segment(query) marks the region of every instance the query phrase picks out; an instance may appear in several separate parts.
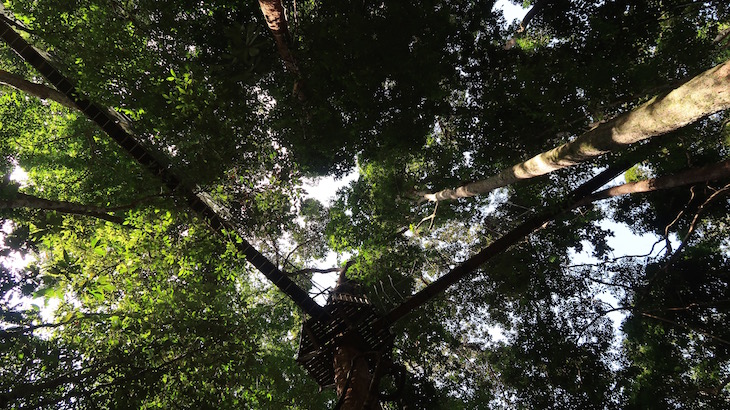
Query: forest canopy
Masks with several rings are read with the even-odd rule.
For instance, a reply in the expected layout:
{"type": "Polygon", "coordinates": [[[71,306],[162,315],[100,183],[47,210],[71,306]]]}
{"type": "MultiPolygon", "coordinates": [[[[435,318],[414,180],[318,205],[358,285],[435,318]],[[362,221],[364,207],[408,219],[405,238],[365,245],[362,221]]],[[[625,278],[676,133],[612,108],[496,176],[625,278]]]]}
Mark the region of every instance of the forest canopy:
{"type": "MultiPolygon", "coordinates": [[[[386,355],[396,371],[366,391],[368,408],[481,409],[524,408],[727,408],[730,404],[730,71],[730,4],[726,1],[539,0],[520,2],[527,14],[522,21],[507,21],[494,1],[433,1],[6,0],[0,16],[0,206],[0,408],[159,408],[344,409],[355,400],[319,384],[296,360],[300,341],[313,337],[307,320],[332,320],[322,303],[332,291],[315,277],[339,275],[367,298],[392,340],[376,359],[366,358],[373,379],[386,355]],[[313,178],[352,178],[328,203],[312,199],[302,186],[313,178]],[[627,256],[612,248],[618,229],[632,232],[617,238],[635,251],[627,256]]],[[[348,382],[355,377],[357,356],[343,366],[348,382]]]]}

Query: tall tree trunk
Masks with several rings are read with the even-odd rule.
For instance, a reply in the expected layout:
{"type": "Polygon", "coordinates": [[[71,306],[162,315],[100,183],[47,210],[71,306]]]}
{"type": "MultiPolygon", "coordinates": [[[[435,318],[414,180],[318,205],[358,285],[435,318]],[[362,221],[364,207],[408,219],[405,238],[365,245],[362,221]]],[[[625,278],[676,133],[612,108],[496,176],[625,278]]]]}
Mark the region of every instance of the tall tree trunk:
{"type": "Polygon", "coordinates": [[[71,109],[76,110],[76,108],[71,100],[57,90],[47,86],[29,81],[17,75],[4,70],[0,70],[0,83],[14,88],[18,90],[41,99],[50,99],[71,109]]]}
{"type": "Polygon", "coordinates": [[[301,82],[301,73],[297,62],[291,50],[291,36],[289,31],[284,9],[281,0],[259,0],[259,4],[268,26],[275,40],[278,52],[287,70],[296,76],[296,81],[293,90],[293,94],[301,101],[307,100],[301,82]]]}
{"type": "Polygon", "coordinates": [[[370,393],[370,385],[373,377],[370,370],[368,362],[362,352],[357,346],[357,338],[346,333],[338,337],[339,346],[334,349],[335,388],[339,399],[335,409],[340,410],[380,410],[381,407],[377,399],[368,400],[370,393]]]}
{"type": "Polygon", "coordinates": [[[431,201],[451,200],[489,193],[494,189],[508,185],[518,181],[537,177],[562,168],[569,167],[611,151],[618,150],[634,143],[671,132],[708,115],[730,108],[730,60],[706,71],[668,92],[659,95],[632,111],[600,125],[578,137],[573,141],[537,155],[526,161],[504,170],[489,178],[464,185],[458,188],[423,194],[422,198],[431,201]]]}

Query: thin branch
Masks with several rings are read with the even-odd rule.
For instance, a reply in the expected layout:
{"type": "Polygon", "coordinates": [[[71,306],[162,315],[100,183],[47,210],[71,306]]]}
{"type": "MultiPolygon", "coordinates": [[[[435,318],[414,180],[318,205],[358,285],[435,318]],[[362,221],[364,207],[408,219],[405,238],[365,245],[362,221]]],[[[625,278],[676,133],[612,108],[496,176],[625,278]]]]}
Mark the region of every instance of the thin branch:
{"type": "Polygon", "coordinates": [[[0,337],[17,337],[22,334],[32,332],[39,329],[51,329],[60,327],[81,320],[100,318],[107,318],[115,315],[113,314],[93,313],[89,313],[82,316],[76,316],[66,321],[51,323],[43,323],[28,325],[23,325],[15,326],[3,329],[0,329],[0,337]]]}
{"type": "Polygon", "coordinates": [[[635,288],[633,286],[616,283],[612,282],[608,282],[595,278],[591,277],[591,276],[586,274],[582,276],[582,278],[587,280],[607,286],[614,287],[618,287],[629,290],[634,290],[635,288]]]}
{"type": "Polygon", "coordinates": [[[284,262],[282,263],[282,267],[284,267],[288,264],[294,267],[294,265],[289,262],[290,257],[301,247],[306,244],[310,243],[314,240],[312,239],[300,243],[288,253],[284,259],[284,262]]]}
{"type": "Polygon", "coordinates": [[[434,208],[434,210],[429,216],[422,218],[422,220],[414,227],[413,232],[417,231],[420,226],[426,221],[430,221],[429,228],[427,229],[431,230],[434,224],[435,218],[438,208],[438,202],[436,202],[436,204],[434,208]]]}
{"type": "Polygon", "coordinates": [[[591,327],[599,320],[609,313],[628,310],[632,310],[635,308],[632,306],[620,306],[618,307],[612,308],[602,312],[594,317],[589,323],[581,328],[576,337],[576,340],[580,340],[584,333],[591,327]]]}
{"type": "Polygon", "coordinates": [[[331,268],[327,268],[323,269],[315,268],[310,268],[302,269],[292,272],[285,272],[286,274],[290,276],[294,276],[313,273],[327,273],[338,272],[342,269],[338,267],[335,267],[331,268]]]}
{"type": "Polygon", "coordinates": [[[596,263],[585,263],[569,265],[565,268],[569,269],[590,266],[598,266],[605,265],[610,263],[614,263],[622,259],[646,258],[651,256],[655,248],[658,243],[662,242],[661,238],[653,244],[649,252],[645,254],[635,255],[626,255],[615,257],[608,261],[603,261],[596,263]]]}
{"type": "Polygon", "coordinates": [[[136,208],[142,204],[151,202],[156,199],[161,198],[169,198],[173,197],[173,193],[162,193],[160,194],[156,194],[144,196],[134,200],[126,204],[109,207],[104,208],[109,212],[124,211],[136,208]]]}
{"type": "Polygon", "coordinates": [[[708,205],[718,197],[723,194],[730,190],[730,183],[721,188],[708,197],[703,204],[700,205],[691,222],[688,230],[679,246],[673,255],[669,259],[663,270],[666,270],[673,262],[678,256],[685,246],[690,236],[694,231],[700,216],[708,205]]]}

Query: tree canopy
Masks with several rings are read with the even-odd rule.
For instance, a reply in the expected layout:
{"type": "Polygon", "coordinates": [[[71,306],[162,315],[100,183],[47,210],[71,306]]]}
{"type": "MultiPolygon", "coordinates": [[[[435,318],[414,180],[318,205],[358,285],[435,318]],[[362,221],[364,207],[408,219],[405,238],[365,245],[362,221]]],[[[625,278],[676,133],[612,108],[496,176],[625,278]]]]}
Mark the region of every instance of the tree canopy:
{"type": "Polygon", "coordinates": [[[0,42],[0,209],[3,233],[0,249],[0,408],[334,408],[339,399],[332,389],[321,390],[295,359],[306,313],[251,264],[240,243],[251,244],[311,297],[329,294],[313,281],[313,273],[345,264],[380,314],[392,321],[393,359],[403,370],[406,382],[383,408],[467,409],[532,408],[724,408],[730,405],[730,200],[730,5],[725,1],[538,0],[522,4],[531,11],[523,21],[506,21],[495,1],[364,1],[15,0],[3,2],[2,20],[75,85],[70,96],[5,41],[0,42]],[[156,176],[75,104],[83,96],[103,108],[161,164],[156,176]],[[328,204],[309,198],[302,185],[307,178],[340,177],[357,174],[328,204]],[[635,235],[617,238],[636,249],[631,255],[616,254],[614,231],[623,224],[635,235]],[[549,169],[519,174],[526,160],[549,157],[549,169]],[[190,195],[225,221],[218,226],[192,207],[190,195]],[[187,197],[170,184],[167,172],[191,193],[187,197]],[[22,168],[28,178],[10,178],[22,168]],[[645,247],[639,236],[657,239],[645,247]]]}

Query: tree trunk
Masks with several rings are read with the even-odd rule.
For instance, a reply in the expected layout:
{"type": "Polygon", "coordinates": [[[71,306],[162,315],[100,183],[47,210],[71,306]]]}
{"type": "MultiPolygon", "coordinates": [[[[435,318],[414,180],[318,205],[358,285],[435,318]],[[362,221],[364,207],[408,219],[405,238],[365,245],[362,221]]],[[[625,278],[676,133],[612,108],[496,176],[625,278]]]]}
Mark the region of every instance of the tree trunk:
{"type": "Polygon", "coordinates": [[[618,150],[634,143],[671,132],[713,113],[730,108],[730,60],[706,71],[670,91],[657,96],[632,111],[600,125],[578,137],[573,141],[540,154],[526,161],[504,170],[489,178],[464,185],[455,189],[448,189],[433,193],[421,194],[422,198],[431,201],[437,201],[462,198],[488,193],[497,188],[509,185],[515,182],[540,176],[556,170],[575,165],[608,152],[618,150]]]}
{"type": "Polygon", "coordinates": [[[45,100],[47,99],[52,100],[68,108],[75,110],[78,109],[74,106],[73,102],[62,93],[50,87],[29,81],[17,75],[4,70],[0,70],[0,83],[9,86],[33,96],[45,100]]]}
{"type": "Polygon", "coordinates": [[[339,399],[336,409],[343,410],[379,410],[381,408],[377,400],[371,400],[369,405],[365,407],[369,395],[371,376],[367,360],[362,355],[360,350],[353,344],[346,341],[335,349],[334,359],[335,379],[336,392],[339,399]]]}
{"type": "Polygon", "coordinates": [[[259,0],[259,4],[268,26],[275,40],[278,52],[287,70],[296,76],[297,79],[294,86],[293,93],[300,101],[306,100],[300,78],[301,73],[296,60],[291,50],[291,36],[289,32],[284,10],[281,0],[259,0]]]}
{"type": "Polygon", "coordinates": [[[596,201],[612,197],[630,194],[647,192],[678,187],[724,178],[730,178],[730,159],[720,163],[695,169],[691,169],[674,175],[640,181],[621,185],[603,190],[586,197],[574,205],[574,207],[580,207],[596,201]]]}

